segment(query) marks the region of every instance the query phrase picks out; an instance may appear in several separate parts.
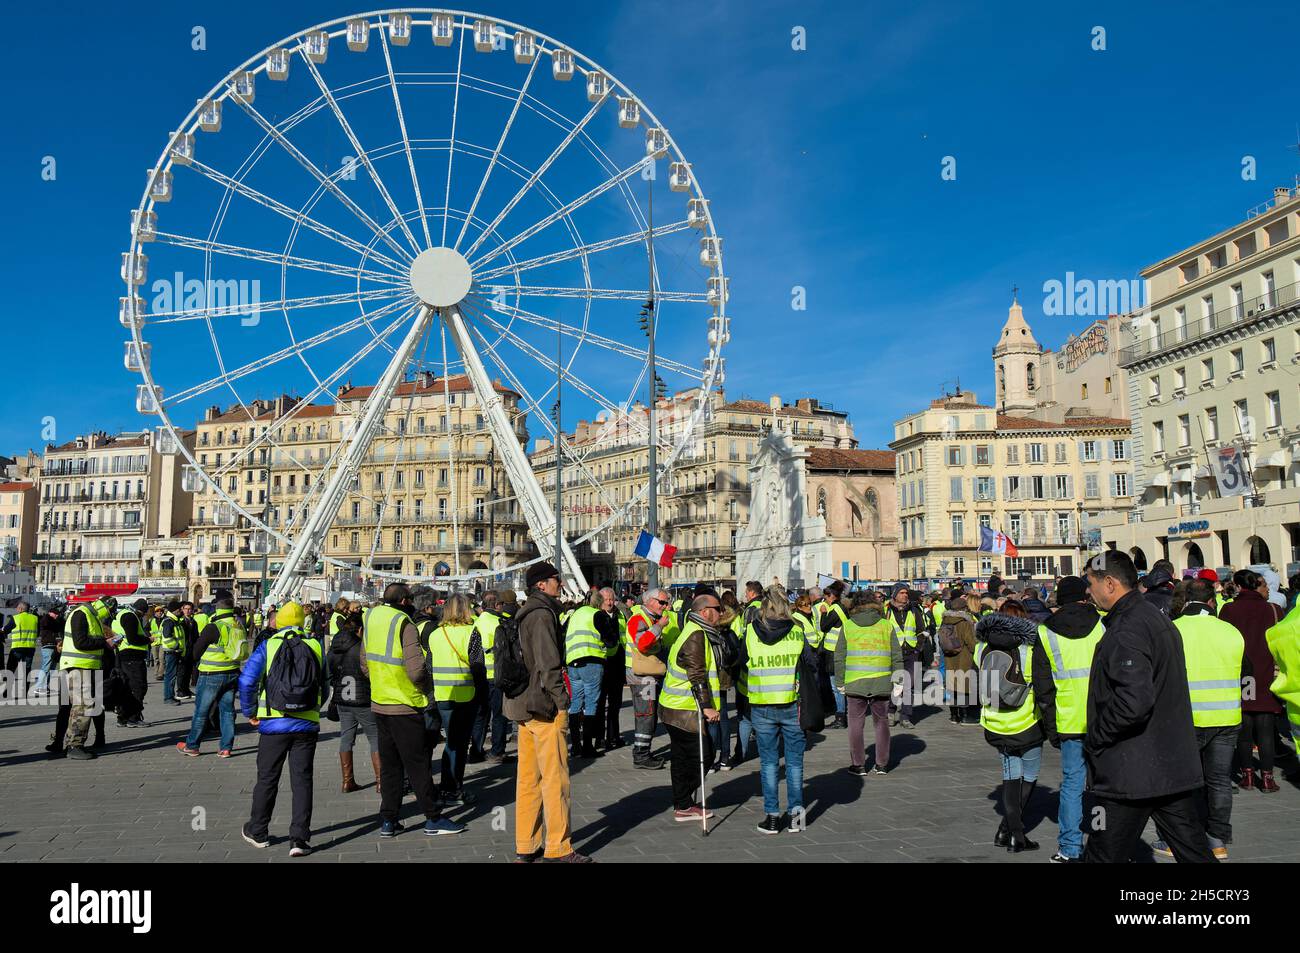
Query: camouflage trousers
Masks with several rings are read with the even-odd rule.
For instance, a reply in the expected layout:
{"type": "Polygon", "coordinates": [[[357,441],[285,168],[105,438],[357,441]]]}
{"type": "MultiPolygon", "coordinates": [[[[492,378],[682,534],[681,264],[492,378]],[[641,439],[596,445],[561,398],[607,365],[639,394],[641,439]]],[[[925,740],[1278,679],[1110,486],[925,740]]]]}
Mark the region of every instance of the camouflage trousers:
{"type": "Polygon", "coordinates": [[[65,671],[67,689],[67,699],[71,706],[65,747],[84,747],[91,728],[91,719],[102,712],[102,674],[101,670],[69,669],[65,671]]]}

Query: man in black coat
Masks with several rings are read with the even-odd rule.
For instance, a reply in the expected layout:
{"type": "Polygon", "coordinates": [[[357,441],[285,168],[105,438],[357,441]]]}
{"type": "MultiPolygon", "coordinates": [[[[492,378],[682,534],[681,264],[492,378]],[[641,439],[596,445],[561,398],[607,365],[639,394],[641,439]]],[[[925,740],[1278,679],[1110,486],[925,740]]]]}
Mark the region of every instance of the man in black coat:
{"type": "Polygon", "coordinates": [[[1093,602],[1108,614],[1103,618],[1106,631],[1096,647],[1090,675],[1084,750],[1089,770],[1089,785],[1103,813],[1093,822],[1084,862],[1121,863],[1129,861],[1149,818],[1154,819],[1157,830],[1179,862],[1215,862],[1199,807],[1199,790],[1204,784],[1192,714],[1182,642],[1172,622],[1137,589],[1137,573],[1127,553],[1108,550],[1088,562],[1087,578],[1093,602]]]}
{"type": "Polygon", "coordinates": [[[1141,587],[1145,593],[1145,599],[1167,617],[1171,617],[1171,605],[1175,587],[1173,565],[1168,560],[1160,559],[1154,563],[1151,570],[1141,581],[1141,587]]]}

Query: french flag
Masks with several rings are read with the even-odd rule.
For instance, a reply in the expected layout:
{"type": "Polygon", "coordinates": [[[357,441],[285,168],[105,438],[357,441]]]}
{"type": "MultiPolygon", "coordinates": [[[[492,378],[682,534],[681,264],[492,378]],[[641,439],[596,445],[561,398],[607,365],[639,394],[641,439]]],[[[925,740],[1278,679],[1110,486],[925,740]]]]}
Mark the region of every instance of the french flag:
{"type": "Polygon", "coordinates": [[[655,562],[662,567],[672,567],[673,558],[677,550],[674,546],[666,544],[661,540],[646,531],[641,530],[635,549],[635,554],[650,561],[655,562]]]}
{"type": "Polygon", "coordinates": [[[1001,531],[994,531],[990,528],[980,527],[981,536],[978,551],[1005,555],[1009,557],[1018,557],[1018,550],[1011,538],[1001,531]]]}

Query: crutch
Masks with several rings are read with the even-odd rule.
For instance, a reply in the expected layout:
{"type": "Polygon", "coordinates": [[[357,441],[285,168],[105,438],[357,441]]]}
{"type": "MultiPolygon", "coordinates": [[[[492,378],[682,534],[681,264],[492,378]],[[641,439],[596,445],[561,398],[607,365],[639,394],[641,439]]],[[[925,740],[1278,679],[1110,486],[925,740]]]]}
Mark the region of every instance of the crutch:
{"type": "Polygon", "coordinates": [[[699,754],[701,783],[700,788],[700,800],[702,824],[702,833],[704,837],[708,836],[708,827],[707,794],[706,779],[707,775],[704,756],[703,734],[706,729],[703,711],[697,695],[695,699],[697,711],[697,721],[699,728],[699,754]]]}

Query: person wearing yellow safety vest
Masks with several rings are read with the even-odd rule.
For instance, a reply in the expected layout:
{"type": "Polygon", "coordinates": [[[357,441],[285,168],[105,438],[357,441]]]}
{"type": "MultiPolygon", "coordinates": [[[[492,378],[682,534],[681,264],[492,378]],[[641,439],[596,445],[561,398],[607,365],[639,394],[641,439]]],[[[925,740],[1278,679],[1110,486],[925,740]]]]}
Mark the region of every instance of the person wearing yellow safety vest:
{"type": "MultiPolygon", "coordinates": [[[[278,610],[276,633],[254,649],[238,678],[240,706],[258,732],[257,773],[249,819],[240,830],[244,840],[256,848],[269,847],[269,826],[276,802],[282,773],[287,760],[292,797],[292,810],[289,830],[290,858],[311,854],[310,838],[313,802],[313,768],[320,727],[320,711],[326,695],[326,667],[319,641],[305,636],[302,627],[304,612],[300,605],[289,601],[278,610]],[[294,640],[306,647],[305,660],[315,665],[315,698],[297,711],[277,711],[267,681],[281,652],[295,653],[294,640]]],[[[231,628],[223,607],[224,600],[219,600],[213,626],[231,628]]],[[[310,685],[311,668],[303,667],[303,684],[310,685]]],[[[293,653],[285,657],[298,663],[293,653]]]]}
{"type": "Polygon", "coordinates": [[[380,838],[396,837],[403,829],[398,819],[403,797],[403,772],[409,780],[419,809],[426,817],[424,832],[429,835],[456,834],[465,829],[441,817],[441,810],[430,768],[432,753],[424,713],[434,692],[433,678],[427,669],[418,629],[411,615],[413,608],[410,591],[404,583],[391,583],[384,590],[382,603],[365,611],[362,626],[364,645],[362,667],[370,681],[371,707],[375,713],[378,730],[381,775],[380,838]]]}
{"type": "Polygon", "coordinates": [[[660,716],[669,734],[671,745],[671,787],[675,822],[700,822],[713,815],[694,801],[700,786],[701,765],[707,766],[714,761],[713,743],[707,731],[701,734],[700,721],[714,722],[719,720],[718,699],[721,691],[717,656],[712,642],[717,636],[722,604],[717,596],[701,595],[692,601],[681,636],[673,643],[666,662],[666,673],[659,696],[660,716]]]}
{"type": "Polygon", "coordinates": [[[162,653],[163,703],[177,707],[180,703],[177,698],[177,674],[180,656],[184,649],[186,638],[181,615],[182,603],[177,600],[173,600],[167,604],[162,615],[158,640],[162,653]]]}
{"type": "Polygon", "coordinates": [[[665,642],[671,643],[677,634],[676,621],[669,610],[669,595],[663,588],[651,588],[642,593],[640,604],[632,609],[624,636],[625,680],[632,693],[634,719],[633,768],[655,770],[664,768],[664,760],[651,757],[651,747],[658,721],[658,696],[666,669],[665,660],[667,653],[665,642]]]}
{"type": "Polygon", "coordinates": [[[1057,609],[1047,621],[1039,625],[1039,636],[1032,653],[1032,684],[1045,737],[1061,754],[1062,780],[1059,795],[1057,852],[1049,859],[1054,863],[1076,863],[1082,859],[1084,842],[1081,828],[1086,774],[1083,744],[1085,738],[1089,680],[1093,657],[1104,630],[1099,614],[1089,601],[1086,581],[1080,577],[1066,576],[1059,580],[1055,589],[1057,609]]]}
{"type": "Polygon", "coordinates": [[[471,668],[471,643],[475,637],[474,621],[468,597],[463,593],[457,592],[450,595],[442,608],[441,622],[429,630],[427,647],[434,684],[434,693],[445,737],[441,766],[440,796],[444,804],[468,805],[475,801],[475,797],[464,789],[464,776],[470,740],[477,711],[474,680],[471,668]]]}
{"type": "Polygon", "coordinates": [[[749,705],[750,718],[757,736],[764,818],[756,827],[761,834],[777,834],[784,830],[797,833],[805,829],[803,801],[803,767],[806,738],[799,717],[799,663],[805,652],[809,653],[808,664],[812,664],[811,649],[806,642],[804,629],[792,619],[787,595],[783,587],[774,584],[764,594],[757,617],[745,624],[738,671],[738,685],[742,686],[749,705]],[[787,804],[787,814],[780,811],[778,771],[784,744],[787,804]]]}
{"type": "Polygon", "coordinates": [[[598,590],[593,592],[586,603],[573,610],[564,625],[565,661],[571,695],[568,711],[570,738],[570,757],[591,759],[603,755],[594,746],[595,722],[604,675],[604,666],[608,644],[617,638],[617,623],[604,609],[606,598],[598,590]]]}
{"type": "Polygon", "coordinates": [[[495,658],[494,649],[496,632],[502,620],[513,616],[517,611],[517,596],[513,589],[485,592],[483,598],[483,610],[476,618],[474,626],[482,646],[484,683],[486,688],[485,699],[478,699],[479,706],[472,738],[471,763],[475,761],[474,750],[483,753],[490,740],[490,746],[483,755],[484,760],[494,764],[503,764],[506,760],[506,745],[510,732],[510,725],[502,711],[502,693],[495,680],[495,658]]]}
{"type": "MultiPolygon", "coordinates": [[[[1037,850],[1039,845],[1026,836],[1024,814],[1039,774],[1044,736],[1032,687],[1031,650],[1038,637],[1038,628],[1018,602],[1011,600],[1004,605],[1004,610],[983,617],[976,627],[975,663],[978,669],[986,653],[999,652],[1011,657],[1013,669],[1018,666],[1023,683],[1028,687],[1017,707],[1010,707],[999,691],[1003,680],[980,669],[981,722],[986,741],[1000,753],[1002,762],[1001,798],[1003,816],[993,842],[1013,853],[1037,850]]],[[[1008,685],[1015,686],[1017,680],[1008,678],[1008,685]]]]}
{"type": "MultiPolygon", "coordinates": [[[[51,746],[51,753],[58,754],[65,751],[68,760],[92,760],[97,756],[85,748],[92,718],[103,719],[102,686],[96,684],[105,666],[105,649],[112,647],[115,638],[110,628],[111,618],[117,607],[116,600],[111,596],[89,603],[70,607],[65,618],[64,633],[59,656],[59,670],[65,675],[67,694],[66,735],[63,739],[56,736],[51,746]]],[[[61,705],[60,720],[65,717],[61,705]]]]}
{"type": "Polygon", "coordinates": [[[625,746],[620,729],[619,716],[624,688],[625,655],[623,648],[623,633],[627,623],[618,608],[617,595],[612,587],[602,587],[598,592],[600,606],[597,617],[597,629],[601,634],[605,649],[601,689],[594,719],[587,723],[587,731],[597,751],[611,751],[625,746]]]}
{"type": "Polygon", "coordinates": [[[222,759],[231,757],[235,736],[235,714],[234,705],[241,665],[248,658],[251,647],[249,636],[236,615],[234,601],[227,590],[220,590],[214,604],[214,610],[205,627],[200,631],[193,652],[198,671],[197,695],[189,731],[185,740],[177,743],[177,752],[190,757],[197,757],[202,736],[214,712],[218,719],[220,740],[218,754],[222,759]]]}
{"type": "Polygon", "coordinates": [[[1275,659],[1276,675],[1269,688],[1272,693],[1284,702],[1290,735],[1296,747],[1300,751],[1300,602],[1296,603],[1283,619],[1266,632],[1266,640],[1271,653],[1275,659]]]}
{"type": "Polygon", "coordinates": [[[923,684],[924,643],[930,638],[929,633],[932,623],[926,619],[920,604],[913,599],[911,591],[905,584],[901,583],[894,587],[889,605],[885,608],[885,616],[893,625],[903,651],[905,676],[901,697],[896,704],[891,704],[891,724],[896,720],[905,729],[913,728],[914,701],[921,695],[923,684]]]}
{"type": "MultiPolygon", "coordinates": [[[[822,650],[822,669],[828,672],[833,671],[835,654],[848,616],[843,606],[845,587],[844,583],[837,580],[824,589],[822,602],[820,606],[820,626],[823,637],[821,646],[822,650]]],[[[846,699],[842,691],[836,689],[832,679],[832,689],[834,693],[836,712],[834,720],[828,727],[833,728],[844,728],[848,727],[846,699]]]]}
{"type": "Polygon", "coordinates": [[[1137,571],[1129,554],[1119,550],[1105,550],[1086,564],[1091,600],[1104,614],[1105,631],[1094,653],[1089,683],[1084,747],[1089,769],[1089,788],[1106,821],[1090,832],[1083,859],[1089,863],[1125,863],[1131,859],[1148,820],[1154,820],[1159,834],[1180,862],[1217,863],[1210,848],[1201,814],[1200,790],[1204,782],[1193,719],[1183,641],[1175,624],[1137,590],[1137,571]]]}
{"type": "Polygon", "coordinates": [[[856,776],[885,775],[888,770],[890,751],[890,731],[888,706],[896,673],[901,672],[903,663],[902,651],[893,627],[883,616],[883,601],[879,592],[869,591],[856,595],[833,655],[834,678],[836,685],[846,696],[849,745],[851,761],[848,772],[856,776]],[[868,712],[872,719],[875,743],[873,768],[869,771],[866,765],[865,724],[868,712]]]}
{"type": "Polygon", "coordinates": [[[25,682],[26,676],[33,666],[39,630],[39,617],[30,610],[29,604],[25,601],[20,601],[16,607],[16,611],[10,619],[9,628],[10,650],[6,665],[7,671],[11,673],[18,673],[18,680],[25,682]]]}
{"type": "Polygon", "coordinates": [[[151,607],[146,618],[149,633],[152,641],[150,651],[151,664],[154,668],[154,680],[163,681],[165,677],[164,654],[161,643],[162,625],[165,615],[164,605],[159,604],[151,607]]]}
{"type": "Polygon", "coordinates": [[[117,706],[117,723],[119,727],[149,727],[143,719],[144,701],[148,688],[146,659],[151,643],[145,618],[148,608],[147,600],[137,599],[130,609],[118,612],[111,624],[112,631],[119,639],[117,646],[117,663],[126,677],[129,693],[117,706]]]}
{"type": "MultiPolygon", "coordinates": [[[[1231,775],[1242,713],[1242,682],[1245,643],[1240,631],[1216,616],[1214,584],[1197,576],[1176,589],[1171,608],[1174,624],[1182,638],[1192,712],[1205,782],[1201,802],[1210,847],[1216,858],[1226,860],[1232,837],[1231,816],[1233,801],[1231,775]]],[[[1172,857],[1172,852],[1164,842],[1157,840],[1151,849],[1158,854],[1172,857]]]]}

